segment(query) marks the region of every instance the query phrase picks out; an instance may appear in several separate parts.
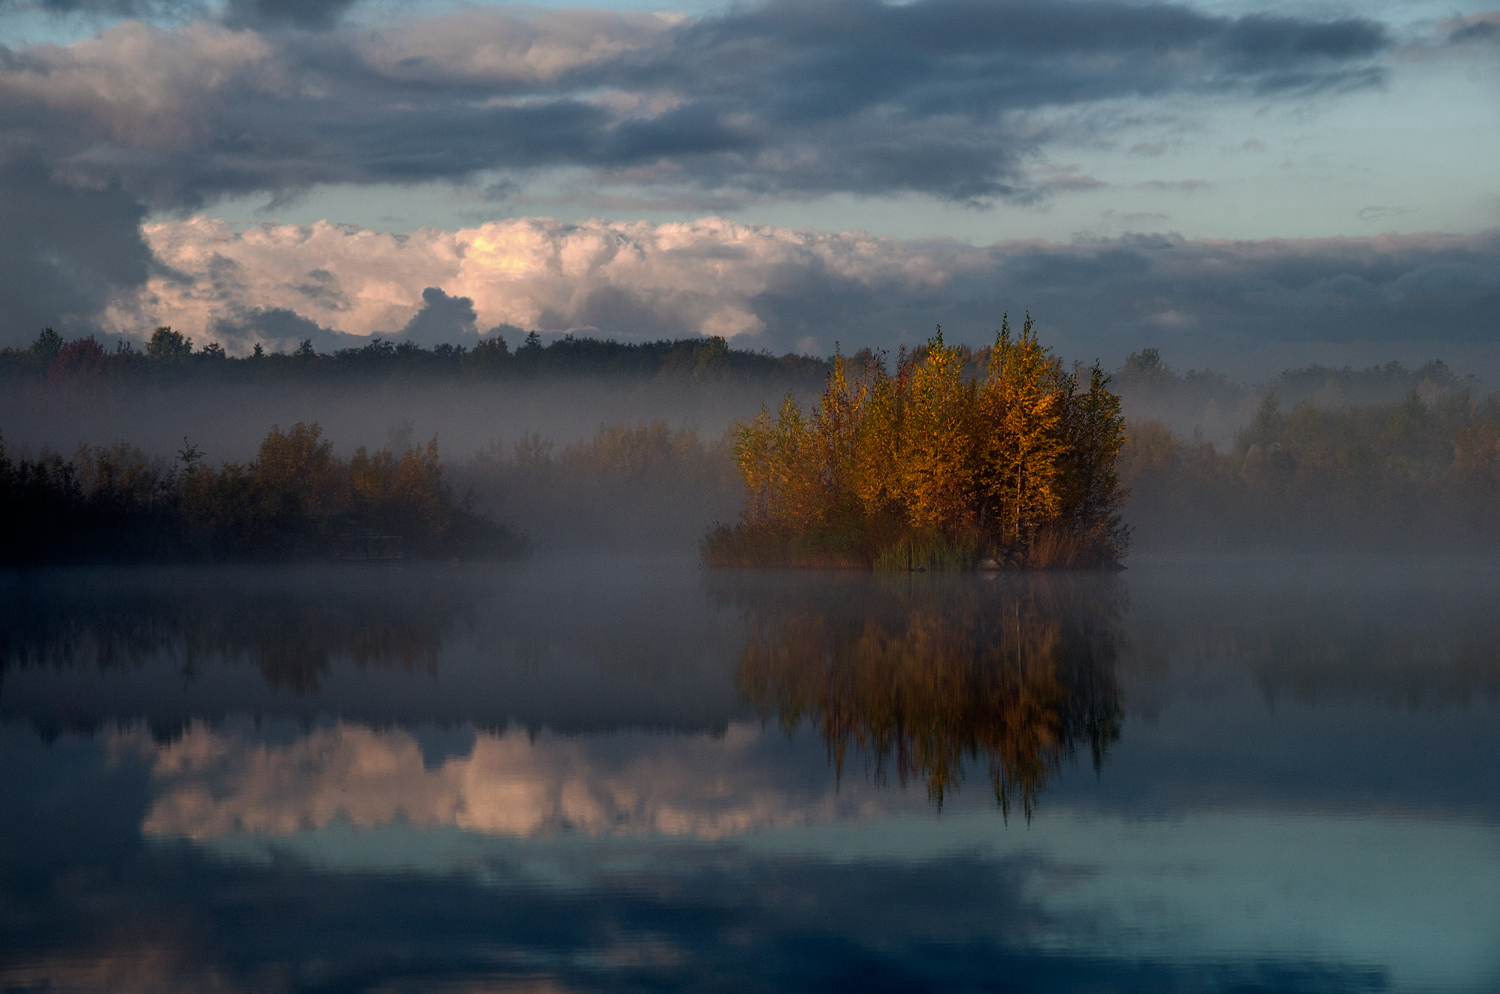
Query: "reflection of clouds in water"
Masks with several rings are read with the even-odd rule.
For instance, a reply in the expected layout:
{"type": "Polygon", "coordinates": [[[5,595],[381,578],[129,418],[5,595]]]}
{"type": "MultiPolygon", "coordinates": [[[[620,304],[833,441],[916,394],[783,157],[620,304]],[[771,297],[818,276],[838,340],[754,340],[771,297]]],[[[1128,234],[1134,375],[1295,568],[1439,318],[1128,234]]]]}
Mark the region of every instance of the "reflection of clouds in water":
{"type": "Polygon", "coordinates": [[[157,746],[144,739],[140,747],[151,752],[156,793],[142,829],[149,835],[206,839],[242,831],[280,835],[342,822],[365,828],[400,821],[422,826],[447,826],[490,835],[531,836],[573,832],[591,835],[656,833],[715,838],[755,829],[800,825],[871,813],[876,805],[865,791],[837,790],[826,776],[799,789],[756,753],[763,749],[763,732],[754,724],[732,723],[723,737],[628,734],[574,739],[545,732],[533,737],[522,730],[477,734],[470,753],[428,763],[417,735],[342,723],[314,730],[288,744],[269,743],[251,734],[193,724],[179,741],[157,746]]]}

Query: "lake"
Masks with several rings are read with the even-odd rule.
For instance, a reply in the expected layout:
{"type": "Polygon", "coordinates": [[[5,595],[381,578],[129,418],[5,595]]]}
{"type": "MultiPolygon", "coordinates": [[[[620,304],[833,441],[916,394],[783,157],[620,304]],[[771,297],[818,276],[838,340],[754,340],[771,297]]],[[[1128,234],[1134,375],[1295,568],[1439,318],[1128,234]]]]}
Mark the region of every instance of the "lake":
{"type": "Polygon", "coordinates": [[[384,991],[595,990],[1498,991],[1500,976],[1500,561],[1356,557],[1134,558],[1126,572],[940,576],[708,571],[683,558],[542,558],[522,564],[25,571],[0,573],[0,982],[4,990],[384,991]]]}

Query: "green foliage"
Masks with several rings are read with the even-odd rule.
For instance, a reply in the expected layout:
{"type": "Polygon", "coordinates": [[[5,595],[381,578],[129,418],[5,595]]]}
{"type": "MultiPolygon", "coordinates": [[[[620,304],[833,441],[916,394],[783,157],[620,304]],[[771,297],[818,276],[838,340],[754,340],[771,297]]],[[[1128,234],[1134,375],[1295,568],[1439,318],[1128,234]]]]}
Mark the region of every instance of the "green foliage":
{"type": "Polygon", "coordinates": [[[30,358],[45,365],[50,365],[57,356],[63,344],[63,339],[51,327],[43,329],[29,350],[30,358]]]}
{"type": "Polygon", "coordinates": [[[163,326],[155,329],[147,345],[146,354],[149,359],[159,362],[176,362],[186,360],[192,356],[192,340],[167,326],[163,326]]]}
{"type": "Polygon", "coordinates": [[[939,532],[913,532],[905,535],[895,543],[880,549],[875,555],[873,565],[876,570],[892,572],[960,571],[974,568],[977,559],[973,548],[956,545],[939,532]]]}
{"type": "Polygon", "coordinates": [[[1158,349],[1152,348],[1147,348],[1129,355],[1121,371],[1122,376],[1137,376],[1148,377],[1158,375],[1171,375],[1171,371],[1163,362],[1158,349]]]}

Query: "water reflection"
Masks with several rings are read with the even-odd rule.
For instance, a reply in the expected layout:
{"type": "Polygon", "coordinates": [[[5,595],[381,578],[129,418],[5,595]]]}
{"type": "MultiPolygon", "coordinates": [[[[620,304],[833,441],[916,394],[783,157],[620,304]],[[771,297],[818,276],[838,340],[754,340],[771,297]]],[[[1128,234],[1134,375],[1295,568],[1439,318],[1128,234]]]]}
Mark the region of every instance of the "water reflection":
{"type": "Polygon", "coordinates": [[[790,737],[807,721],[817,728],[840,775],[851,747],[863,755],[879,782],[892,766],[902,788],[910,779],[925,782],[929,797],[938,805],[962,783],[966,766],[983,766],[1002,813],[1018,800],[1028,819],[1049,779],[1085,745],[1097,770],[1120,732],[1121,704],[1115,670],[1123,588],[1114,574],[1062,576],[950,577],[856,577],[800,583],[794,576],[770,584],[743,577],[739,586],[719,585],[717,595],[742,607],[751,619],[751,633],[738,669],[737,684],[766,720],[777,720],[790,737]]]}
{"type": "Polygon", "coordinates": [[[883,812],[870,798],[788,773],[784,759],[753,723],[732,723],[723,735],[662,736],[625,732],[604,736],[562,736],[548,732],[375,728],[341,721],[308,730],[236,722],[217,728],[196,722],[171,742],[157,742],[137,729],[121,729],[106,737],[112,755],[135,754],[148,765],[152,798],[141,827],[146,836],[204,841],[246,834],[276,839],[341,825],[361,830],[399,824],[511,838],[673,836],[719,839],[747,832],[831,822],[883,812]]]}
{"type": "Polygon", "coordinates": [[[450,577],[434,577],[438,582],[394,585],[378,571],[330,573],[319,569],[207,569],[203,570],[102,570],[95,573],[62,571],[33,573],[10,571],[0,574],[0,681],[11,670],[40,667],[110,670],[167,665],[189,682],[210,662],[246,663],[258,669],[267,687],[314,695],[333,663],[430,669],[435,665],[444,630],[472,611],[476,594],[450,577]]]}
{"type": "Polygon", "coordinates": [[[809,574],[705,574],[683,563],[414,571],[123,571],[0,578],[0,989],[164,990],[609,989],[1026,989],[1066,991],[1492,991],[1500,988],[1500,787],[1490,759],[1500,751],[1500,567],[1321,566],[1321,570],[1220,562],[1137,567],[1122,576],[876,578],[809,574]],[[1001,819],[993,794],[1034,818],[1001,819]]]}

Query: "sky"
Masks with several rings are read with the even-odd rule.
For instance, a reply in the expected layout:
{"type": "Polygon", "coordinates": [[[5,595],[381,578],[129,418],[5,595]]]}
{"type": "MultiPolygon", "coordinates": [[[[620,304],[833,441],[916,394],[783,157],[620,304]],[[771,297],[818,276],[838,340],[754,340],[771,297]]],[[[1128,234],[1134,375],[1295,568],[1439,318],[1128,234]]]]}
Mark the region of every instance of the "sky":
{"type": "Polygon", "coordinates": [[[327,0],[0,0],[0,345],[25,345],[43,328],[143,340],[160,323],[239,353],[311,339],[322,350],[382,337],[470,343],[482,335],[589,334],[626,340],[722,334],[736,347],[817,353],[918,342],[941,323],[949,339],[983,344],[1005,314],[1029,311],[1060,354],[1115,365],[1137,348],[1156,347],[1179,368],[1211,366],[1249,379],[1303,364],[1445,360],[1500,381],[1500,12],[1476,3],[1139,3],[1120,0],[838,0],[577,6],[327,0]]]}

